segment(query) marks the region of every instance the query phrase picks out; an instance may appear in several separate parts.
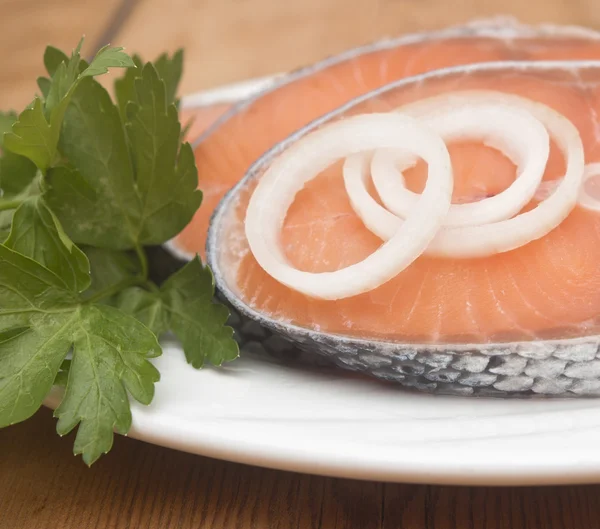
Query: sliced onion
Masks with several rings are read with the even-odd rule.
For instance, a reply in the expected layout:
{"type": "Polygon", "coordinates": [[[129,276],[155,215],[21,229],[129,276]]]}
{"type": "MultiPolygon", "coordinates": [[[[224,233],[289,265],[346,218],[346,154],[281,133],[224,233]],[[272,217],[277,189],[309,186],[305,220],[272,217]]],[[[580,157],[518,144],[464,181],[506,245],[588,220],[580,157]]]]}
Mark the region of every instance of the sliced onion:
{"type": "Polygon", "coordinates": [[[450,207],[453,183],[450,159],[446,146],[440,137],[412,118],[396,113],[358,115],[327,125],[299,140],[279,156],[261,177],[248,205],[245,222],[245,232],[251,251],[261,267],[276,280],[293,289],[313,297],[332,300],[353,296],[373,289],[388,281],[412,263],[427,247],[439,229],[450,207]],[[387,242],[363,261],[334,272],[312,273],[296,269],[288,263],[280,244],[279,234],[287,212],[297,194],[305,184],[338,159],[363,151],[381,149],[404,149],[424,159],[428,164],[429,173],[427,183],[415,209],[387,242]]]}
{"type": "Polygon", "coordinates": [[[583,184],[581,187],[578,200],[580,206],[591,211],[600,212],[600,200],[589,194],[586,189],[586,184],[589,179],[600,176],[600,163],[594,163],[586,165],[583,178],[583,184]]]}
{"type": "MultiPolygon", "coordinates": [[[[488,95],[476,97],[458,94],[434,97],[400,108],[401,112],[420,119],[429,127],[442,136],[446,143],[454,141],[479,141],[502,152],[517,166],[517,177],[509,187],[496,195],[477,202],[452,205],[445,221],[444,226],[462,226],[477,225],[507,219],[517,214],[532,198],[542,179],[549,154],[549,136],[544,126],[525,109],[518,105],[500,104],[496,101],[490,103],[488,95]]],[[[372,161],[372,178],[379,195],[387,208],[401,218],[406,218],[418,199],[418,195],[405,187],[403,178],[399,178],[400,172],[414,165],[417,160],[396,152],[379,150],[372,161]],[[401,168],[396,167],[398,162],[402,164],[401,168]]]]}
{"type": "MultiPolygon", "coordinates": [[[[417,117],[446,141],[467,140],[478,140],[501,151],[517,165],[518,173],[517,178],[510,187],[497,195],[474,203],[452,205],[443,225],[453,226],[474,225],[506,219],[518,213],[532,198],[542,179],[549,154],[549,136],[544,126],[527,111],[519,107],[489,103],[489,97],[476,98],[437,96],[401,108],[402,114],[406,108],[412,117],[417,117]]],[[[376,152],[371,164],[373,180],[382,201],[388,210],[379,205],[366,189],[368,179],[367,154],[348,158],[344,167],[345,186],[354,210],[370,230],[384,240],[392,236],[398,225],[391,218],[395,215],[404,219],[416,205],[419,195],[406,189],[403,175],[397,168],[397,164],[402,164],[402,171],[415,164],[417,160],[412,154],[401,151],[380,150],[376,152]]]]}
{"type": "MultiPolygon", "coordinates": [[[[533,209],[506,220],[478,226],[442,229],[434,239],[428,249],[428,253],[439,256],[468,257],[481,257],[515,249],[542,237],[558,226],[569,214],[575,206],[582,182],[584,169],[584,150],[579,131],[568,119],[556,111],[545,105],[516,95],[502,94],[495,92],[485,92],[491,98],[498,97],[498,102],[507,102],[512,99],[515,104],[527,105],[527,109],[545,126],[565,158],[566,166],[565,176],[553,194],[533,209]]],[[[483,91],[473,91],[474,96],[483,91]]]]}
{"type": "Polygon", "coordinates": [[[536,191],[535,196],[534,194],[534,199],[538,201],[546,200],[550,196],[553,194],[559,185],[561,180],[550,180],[542,182],[536,191]]]}
{"type": "MultiPolygon", "coordinates": [[[[578,205],[586,209],[597,212],[600,212],[600,199],[594,197],[587,192],[586,186],[587,180],[600,175],[600,163],[593,163],[585,166],[583,176],[583,181],[578,198],[578,205]]],[[[536,192],[534,198],[537,200],[544,200],[553,194],[561,183],[562,179],[546,181],[541,183],[536,192]]]]}
{"type": "Polygon", "coordinates": [[[364,225],[368,229],[382,240],[386,241],[392,238],[402,224],[402,220],[382,206],[369,194],[366,186],[370,176],[371,154],[359,153],[346,158],[343,168],[345,187],[351,206],[364,225]]]}
{"type": "MultiPolygon", "coordinates": [[[[564,178],[557,187],[557,191],[532,210],[512,218],[474,226],[445,227],[440,230],[428,248],[426,253],[430,255],[459,258],[480,257],[515,249],[543,236],[560,224],[575,206],[583,176],[584,156],[582,141],[576,127],[565,117],[543,104],[515,95],[489,91],[468,91],[442,96],[447,98],[447,108],[463,104],[467,101],[486,99],[487,103],[516,106],[525,109],[543,124],[557,144],[566,159],[567,170],[564,178]]],[[[359,175],[354,174],[345,181],[352,180],[348,193],[352,195],[351,203],[367,227],[382,239],[387,240],[402,223],[401,219],[383,208],[370,197],[372,202],[367,207],[364,195],[357,191],[357,187],[364,186],[367,178],[365,167],[356,160],[347,160],[345,176],[358,168],[362,169],[359,175]]],[[[388,199],[389,190],[385,192],[388,199]]]]}

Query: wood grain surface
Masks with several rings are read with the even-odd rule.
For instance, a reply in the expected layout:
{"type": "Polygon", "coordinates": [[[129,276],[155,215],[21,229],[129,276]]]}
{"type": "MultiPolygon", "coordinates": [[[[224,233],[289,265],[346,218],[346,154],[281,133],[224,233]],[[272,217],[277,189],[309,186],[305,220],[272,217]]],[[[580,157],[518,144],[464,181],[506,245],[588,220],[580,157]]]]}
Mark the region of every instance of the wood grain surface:
{"type": "Polygon", "coordinates": [[[54,433],[54,421],[49,410],[42,410],[30,421],[0,432],[0,529],[105,529],[375,529],[594,529],[600,526],[600,486],[536,488],[485,488],[437,487],[361,482],[288,473],[223,462],[161,448],[119,436],[111,453],[89,469],[70,453],[72,436],[60,440],[54,433]]]}
{"type": "MultiPolygon", "coordinates": [[[[600,526],[600,486],[541,488],[477,488],[435,487],[358,482],[287,473],[222,462],[165,449],[118,436],[112,452],[89,469],[71,453],[72,437],[57,438],[50,412],[42,409],[31,421],[0,431],[0,529],[81,529],[92,528],[195,529],[334,528],[371,529],[593,529],[600,526]]],[[[185,93],[222,83],[292,68],[382,36],[448,25],[500,13],[512,14],[527,22],[574,23],[600,27],[598,0],[107,0],[0,0],[0,106],[20,108],[32,98],[36,76],[42,73],[42,52],[48,42],[70,50],[83,32],[87,35],[86,54],[108,40],[151,58],[166,49],[186,47],[185,93]]]]}
{"type": "Polygon", "coordinates": [[[0,108],[4,110],[12,108],[20,109],[31,101],[37,89],[36,78],[45,73],[42,61],[43,53],[46,45],[51,44],[64,50],[70,50],[76,46],[80,38],[85,35],[86,39],[82,50],[85,56],[93,52],[94,48],[101,46],[100,40],[105,31],[111,24],[113,17],[118,11],[122,0],[108,0],[83,2],[68,0],[0,0],[0,79],[0,108]]]}
{"type": "Polygon", "coordinates": [[[186,47],[188,61],[182,85],[185,92],[228,82],[290,69],[321,59],[331,54],[387,36],[436,28],[500,14],[509,14],[524,22],[551,22],[600,26],[600,8],[597,0],[223,0],[169,0],[168,25],[163,17],[165,0],[140,0],[133,14],[113,40],[132,49],[140,49],[151,58],[166,48],[186,47]]]}

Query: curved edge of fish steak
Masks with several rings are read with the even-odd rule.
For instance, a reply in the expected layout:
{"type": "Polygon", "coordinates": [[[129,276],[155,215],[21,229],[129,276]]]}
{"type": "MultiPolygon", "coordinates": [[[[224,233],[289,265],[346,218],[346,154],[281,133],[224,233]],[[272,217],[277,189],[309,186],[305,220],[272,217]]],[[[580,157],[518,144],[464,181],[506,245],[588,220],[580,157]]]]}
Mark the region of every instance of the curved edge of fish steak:
{"type": "Polygon", "coordinates": [[[469,23],[461,24],[438,30],[413,33],[378,40],[368,44],[350,49],[338,54],[332,55],[315,63],[293,70],[285,74],[279,74],[274,77],[272,83],[268,83],[262,88],[246,97],[244,96],[200,135],[193,143],[194,148],[217,128],[237,114],[243,111],[258,99],[278,89],[295,81],[335,65],[363,55],[375,52],[427,41],[466,37],[484,37],[508,39],[517,38],[542,38],[548,36],[582,38],[600,40],[600,32],[592,29],[574,25],[534,24],[530,25],[521,23],[515,18],[509,17],[498,17],[494,18],[475,20],[469,23]]]}

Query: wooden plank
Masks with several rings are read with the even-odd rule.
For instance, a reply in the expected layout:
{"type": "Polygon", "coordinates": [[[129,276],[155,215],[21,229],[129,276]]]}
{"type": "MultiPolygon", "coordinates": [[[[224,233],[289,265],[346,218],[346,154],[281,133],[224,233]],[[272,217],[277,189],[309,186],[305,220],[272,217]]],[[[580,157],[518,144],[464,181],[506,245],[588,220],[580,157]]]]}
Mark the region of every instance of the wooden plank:
{"type": "Polygon", "coordinates": [[[0,431],[0,529],[52,527],[58,529],[104,528],[185,529],[487,529],[588,529],[596,526],[600,517],[599,486],[503,488],[477,487],[437,487],[363,482],[311,476],[263,469],[218,461],[166,449],[118,436],[112,451],[89,469],[71,453],[73,435],[61,439],[54,432],[55,425],[49,410],[42,410],[30,421],[0,431]]]}
{"type": "Polygon", "coordinates": [[[12,108],[20,110],[31,101],[37,90],[36,78],[45,73],[42,60],[45,45],[51,44],[68,52],[75,47],[82,35],[86,35],[86,41],[83,49],[83,53],[94,53],[92,49],[105,30],[121,0],[110,0],[83,2],[68,0],[0,0],[0,47],[2,54],[0,61],[0,109],[5,110],[12,108]]]}
{"type": "Polygon", "coordinates": [[[150,59],[164,51],[184,46],[187,54],[182,90],[186,93],[228,82],[295,68],[348,48],[369,42],[385,36],[446,26],[493,15],[499,12],[511,13],[525,22],[556,22],[600,27],[600,10],[594,8],[594,0],[491,0],[483,2],[479,0],[351,0],[305,0],[298,2],[274,0],[172,0],[167,5],[161,0],[139,0],[132,15],[114,40],[133,50],[140,50],[150,59]]]}

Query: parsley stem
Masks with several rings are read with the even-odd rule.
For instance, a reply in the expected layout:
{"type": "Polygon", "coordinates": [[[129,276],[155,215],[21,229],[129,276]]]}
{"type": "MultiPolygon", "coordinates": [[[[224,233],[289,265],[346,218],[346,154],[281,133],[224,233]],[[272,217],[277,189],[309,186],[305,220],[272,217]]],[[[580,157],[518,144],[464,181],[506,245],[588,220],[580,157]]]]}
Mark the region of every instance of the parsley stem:
{"type": "Polygon", "coordinates": [[[141,245],[138,244],[134,247],[139,260],[141,268],[141,275],[146,281],[148,277],[148,263],[146,254],[141,245]]]}
{"type": "Polygon", "coordinates": [[[21,205],[23,201],[21,200],[4,200],[0,199],[0,211],[2,211],[16,209],[21,205]]]}

